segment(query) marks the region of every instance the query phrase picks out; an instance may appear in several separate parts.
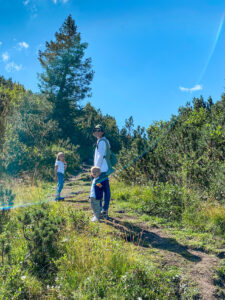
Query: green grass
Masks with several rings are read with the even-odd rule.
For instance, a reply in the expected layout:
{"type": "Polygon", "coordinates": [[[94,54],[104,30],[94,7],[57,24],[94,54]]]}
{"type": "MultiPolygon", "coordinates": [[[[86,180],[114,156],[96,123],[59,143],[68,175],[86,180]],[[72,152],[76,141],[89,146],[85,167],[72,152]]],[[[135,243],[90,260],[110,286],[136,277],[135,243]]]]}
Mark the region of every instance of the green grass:
{"type": "Polygon", "coordinates": [[[224,248],[225,244],[225,236],[224,231],[225,225],[225,208],[219,203],[215,201],[201,202],[193,191],[187,191],[177,187],[173,187],[167,184],[153,187],[150,183],[148,186],[129,186],[117,181],[111,181],[113,203],[115,212],[122,210],[127,214],[134,217],[133,222],[142,222],[151,227],[159,226],[184,245],[194,248],[204,249],[206,251],[216,253],[220,252],[220,248],[224,248]],[[180,202],[180,208],[177,207],[180,202]]]}
{"type": "MultiPolygon", "coordinates": [[[[18,223],[16,227],[12,230],[11,250],[0,270],[2,280],[0,289],[1,295],[0,299],[21,299],[136,299],[139,297],[143,299],[155,299],[159,297],[161,299],[176,299],[175,293],[177,284],[173,279],[178,273],[173,270],[161,271],[150,259],[150,254],[147,259],[136,250],[134,246],[130,246],[119,239],[108,234],[104,227],[99,230],[100,224],[90,224],[86,215],[82,212],[74,212],[68,207],[63,207],[57,203],[53,203],[48,207],[50,216],[54,219],[62,215],[66,221],[64,227],[61,231],[58,243],[61,250],[61,257],[54,262],[57,270],[57,274],[55,274],[55,281],[51,281],[51,285],[47,287],[47,283],[37,276],[31,264],[29,253],[29,241],[25,239],[22,229],[22,224],[18,223]]],[[[15,225],[19,217],[24,215],[34,208],[26,208],[25,210],[19,209],[14,211],[11,220],[15,225]]]]}
{"type": "Polygon", "coordinates": [[[54,199],[54,196],[55,192],[51,184],[47,182],[40,181],[36,181],[34,185],[32,183],[28,181],[13,180],[11,181],[6,183],[6,187],[11,188],[12,191],[15,196],[14,205],[15,206],[31,205],[35,203],[47,202],[51,199],[50,198],[54,199]]]}
{"type": "MultiPolygon", "coordinates": [[[[19,219],[23,220],[25,213],[35,212],[42,206],[38,205],[14,209],[9,213],[10,219],[0,234],[0,245],[3,238],[10,247],[9,252],[4,254],[4,262],[0,267],[0,275],[2,279],[0,290],[0,299],[69,299],[198,299],[199,292],[194,282],[186,277],[182,269],[171,264],[164,265],[164,258],[161,250],[153,247],[143,248],[138,241],[131,242],[114,227],[104,223],[94,224],[90,222],[90,213],[81,209],[89,203],[62,203],[50,202],[47,206],[48,221],[55,221],[58,217],[64,220],[60,228],[59,234],[56,239],[57,243],[58,255],[51,263],[53,273],[49,275],[49,280],[36,273],[34,266],[32,266],[30,242],[25,238],[23,224],[19,219]]],[[[120,216],[120,210],[124,211],[123,217],[129,216],[129,224],[134,224],[142,222],[145,226],[159,227],[178,243],[210,252],[217,253],[224,244],[222,232],[211,227],[222,217],[217,206],[213,205],[199,211],[209,219],[208,223],[201,227],[193,221],[187,222],[188,218],[194,219],[195,210],[188,211],[184,209],[177,219],[173,214],[168,215],[168,211],[174,207],[173,196],[176,200],[181,190],[167,186],[165,191],[161,191],[162,187],[155,189],[151,186],[126,186],[112,180],[111,185],[113,198],[110,208],[111,215],[120,216]],[[166,204],[168,206],[164,217],[162,212],[166,204]],[[151,211],[145,211],[146,206],[151,207],[151,211]],[[158,197],[164,197],[163,201],[158,197]],[[216,231],[217,236],[213,237],[216,231]]],[[[36,186],[22,183],[11,186],[13,191],[16,195],[16,204],[35,203],[51,195],[55,187],[39,182],[36,186]]],[[[68,183],[73,192],[81,189],[88,190],[90,183],[81,181],[68,183]]],[[[217,281],[223,278],[224,267],[221,266],[217,274],[217,281]]],[[[31,237],[36,227],[29,226],[25,229],[31,237]]],[[[222,288],[218,286],[218,293],[223,293],[222,288]]],[[[184,193],[181,200],[185,204],[184,193]]],[[[87,197],[81,194],[81,198],[87,197]]]]}
{"type": "Polygon", "coordinates": [[[225,298],[225,259],[223,259],[220,264],[220,265],[217,269],[213,279],[214,280],[214,284],[218,287],[217,288],[216,294],[218,298],[223,299],[225,298]]]}
{"type": "MultiPolygon", "coordinates": [[[[42,207],[38,205],[31,207],[13,209],[9,214],[10,219],[0,234],[0,240],[7,233],[7,241],[10,245],[10,251],[5,254],[4,261],[0,267],[1,282],[0,293],[0,299],[99,299],[178,299],[178,294],[191,295],[198,293],[196,288],[186,283],[186,288],[182,291],[181,287],[184,282],[178,269],[171,266],[162,268],[157,252],[150,248],[145,251],[137,245],[129,243],[120,238],[117,234],[112,233],[116,230],[103,223],[99,224],[90,223],[89,213],[76,209],[72,204],[50,202],[45,208],[49,221],[62,217],[64,222],[57,240],[57,247],[59,251],[59,257],[50,263],[55,265],[56,273],[51,275],[50,281],[36,272],[32,262],[31,247],[32,243],[25,237],[23,221],[25,214],[36,213],[42,207]]],[[[34,204],[41,195],[46,196],[51,190],[50,186],[43,188],[43,183],[36,186],[19,185],[13,188],[17,195],[17,203],[26,203],[30,199],[34,204]]],[[[27,237],[35,236],[35,226],[30,226],[25,229],[27,237]]],[[[75,183],[73,189],[78,188],[75,183]]]]}

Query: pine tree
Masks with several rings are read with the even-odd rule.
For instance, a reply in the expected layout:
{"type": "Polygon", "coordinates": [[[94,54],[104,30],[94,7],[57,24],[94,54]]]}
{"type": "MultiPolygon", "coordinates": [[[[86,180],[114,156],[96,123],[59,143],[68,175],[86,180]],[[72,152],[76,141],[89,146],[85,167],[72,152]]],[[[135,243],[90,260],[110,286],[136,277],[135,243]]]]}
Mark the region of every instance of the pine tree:
{"type": "Polygon", "coordinates": [[[46,42],[46,49],[43,51],[39,51],[39,60],[44,71],[40,76],[40,82],[39,86],[42,92],[46,95],[48,100],[53,103],[53,112],[51,117],[58,122],[60,133],[60,138],[70,138],[74,143],[76,140],[76,127],[74,121],[79,110],[79,102],[87,96],[89,96],[90,88],[90,84],[93,78],[94,73],[91,68],[91,58],[84,58],[85,51],[87,47],[87,43],[81,43],[80,33],[77,32],[77,27],[70,14],[55,35],[56,40],[54,41],[46,42]]]}

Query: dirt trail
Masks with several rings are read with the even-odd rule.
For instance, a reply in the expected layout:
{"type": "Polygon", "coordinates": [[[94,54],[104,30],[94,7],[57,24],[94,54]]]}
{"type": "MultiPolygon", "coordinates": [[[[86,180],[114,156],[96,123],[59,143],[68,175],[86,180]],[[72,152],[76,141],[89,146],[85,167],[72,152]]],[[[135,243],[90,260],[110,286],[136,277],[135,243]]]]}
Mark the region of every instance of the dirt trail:
{"type": "MultiPolygon", "coordinates": [[[[161,228],[149,227],[143,222],[138,222],[138,218],[127,215],[122,211],[116,212],[117,217],[113,217],[114,213],[111,209],[111,215],[108,220],[104,220],[105,224],[115,228],[118,235],[125,240],[134,244],[144,249],[154,248],[158,250],[162,259],[162,267],[167,265],[179,267],[188,279],[197,283],[200,294],[200,299],[205,300],[222,299],[215,296],[217,287],[213,283],[213,275],[215,270],[219,263],[220,259],[214,255],[208,254],[202,251],[195,250],[182,245],[173,238],[169,237],[161,228]]],[[[88,210],[90,209],[88,201],[88,193],[90,186],[90,180],[84,181],[81,173],[77,176],[71,176],[65,184],[63,195],[71,195],[71,198],[64,199],[66,202],[75,205],[78,209],[88,210]],[[81,192],[80,195],[75,196],[73,192],[78,190],[81,192]]]]}

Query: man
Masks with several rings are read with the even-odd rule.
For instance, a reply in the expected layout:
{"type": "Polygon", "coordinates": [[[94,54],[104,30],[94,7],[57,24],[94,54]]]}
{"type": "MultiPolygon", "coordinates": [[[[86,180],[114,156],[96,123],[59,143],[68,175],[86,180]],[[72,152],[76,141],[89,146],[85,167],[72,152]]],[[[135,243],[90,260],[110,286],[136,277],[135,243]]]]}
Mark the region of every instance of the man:
{"type": "Polygon", "coordinates": [[[110,190],[109,180],[107,175],[106,173],[109,169],[109,163],[107,163],[107,151],[110,147],[109,141],[104,137],[104,131],[103,127],[99,124],[93,129],[93,134],[97,139],[97,145],[95,149],[94,160],[94,165],[95,167],[99,167],[101,169],[101,173],[100,177],[98,181],[99,181],[102,187],[104,194],[104,198],[103,207],[102,205],[102,201],[100,201],[101,213],[102,216],[107,218],[108,216],[108,211],[110,200],[111,195],[110,190]]]}

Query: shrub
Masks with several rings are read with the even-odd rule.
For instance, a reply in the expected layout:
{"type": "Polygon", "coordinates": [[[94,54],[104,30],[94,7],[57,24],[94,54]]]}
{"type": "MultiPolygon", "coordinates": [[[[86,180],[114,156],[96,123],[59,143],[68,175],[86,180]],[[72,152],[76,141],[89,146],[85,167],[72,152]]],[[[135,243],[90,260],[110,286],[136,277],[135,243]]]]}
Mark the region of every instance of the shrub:
{"type": "Polygon", "coordinates": [[[144,213],[160,217],[166,218],[169,220],[181,220],[183,213],[185,209],[185,198],[184,189],[177,185],[173,185],[168,183],[158,183],[154,185],[151,183],[145,186],[130,186],[126,187],[122,184],[116,182],[113,184],[112,193],[112,197],[116,199],[124,201],[128,201],[135,204],[137,209],[140,213],[144,213]]]}
{"type": "Polygon", "coordinates": [[[60,247],[58,241],[61,228],[64,221],[61,217],[51,215],[50,209],[48,205],[43,204],[38,208],[32,208],[27,210],[22,217],[19,217],[19,219],[22,224],[24,237],[27,241],[29,253],[30,268],[32,269],[39,278],[44,279],[51,281],[55,277],[56,271],[55,260],[59,258],[61,254],[60,247]]]}
{"type": "Polygon", "coordinates": [[[69,212],[69,216],[71,220],[73,228],[77,230],[78,232],[82,232],[84,229],[88,227],[89,223],[89,218],[86,213],[82,211],[70,210],[69,212]]]}
{"type": "Polygon", "coordinates": [[[215,203],[207,203],[203,206],[202,210],[202,214],[206,217],[211,224],[211,230],[218,234],[220,234],[225,235],[225,208],[218,203],[214,202],[215,203]]]}

